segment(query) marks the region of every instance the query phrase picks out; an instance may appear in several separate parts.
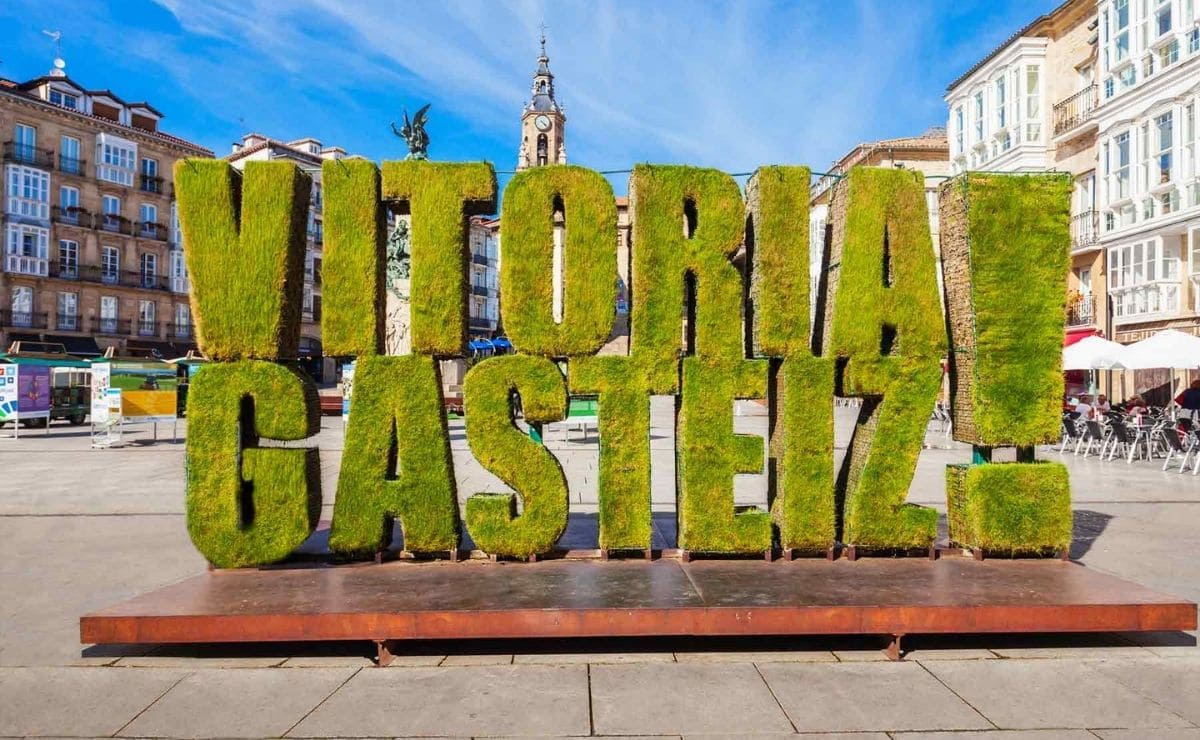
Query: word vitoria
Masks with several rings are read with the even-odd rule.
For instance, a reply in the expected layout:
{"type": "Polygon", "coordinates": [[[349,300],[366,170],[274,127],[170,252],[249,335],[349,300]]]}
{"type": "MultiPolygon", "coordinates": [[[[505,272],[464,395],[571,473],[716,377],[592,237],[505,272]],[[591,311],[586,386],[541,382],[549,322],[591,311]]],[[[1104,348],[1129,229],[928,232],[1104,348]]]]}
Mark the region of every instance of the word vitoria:
{"type": "MultiPolygon", "coordinates": [[[[551,551],[567,526],[569,494],[565,477],[554,455],[516,425],[515,397],[523,420],[532,427],[565,418],[570,393],[597,397],[599,432],[599,546],[609,551],[651,548],[650,397],[676,395],[676,488],[678,547],[693,553],[822,552],[837,544],[890,551],[929,547],[937,535],[936,510],[905,502],[927,426],[948,367],[955,438],[975,445],[977,462],[946,468],[949,537],[965,546],[1034,555],[1058,551],[1070,541],[1070,493],[1064,466],[1034,460],[1033,448],[1056,439],[1060,424],[1062,327],[1069,246],[1069,183],[1063,176],[970,174],[947,181],[931,199],[919,172],[858,167],[833,186],[816,284],[810,278],[809,169],[798,166],[763,167],[742,188],[725,172],[687,166],[638,165],[630,174],[629,341],[627,354],[599,354],[614,329],[618,280],[617,212],[611,186],[600,173],[574,165],[532,168],[514,175],[502,196],[501,318],[515,353],[475,362],[463,382],[466,436],[475,459],[516,493],[471,493],[460,515],[437,362],[462,355],[467,342],[467,218],[496,211],[496,174],[487,163],[343,160],[324,164],[323,348],[327,355],[357,357],[353,397],[328,546],[340,558],[368,558],[387,548],[399,521],[405,550],[417,553],[455,551],[465,528],[477,548],[492,555],[523,558],[551,551]],[[393,357],[383,352],[388,211],[411,216],[411,354],[393,357]],[[853,437],[840,468],[835,469],[833,396],[862,399],[853,437]],[[734,433],[732,407],[736,399],[769,399],[769,438],[734,433]],[[768,471],[769,504],[765,509],[734,507],[733,476],[768,471]],[[1016,462],[988,463],[992,447],[1017,447],[1016,462]],[[560,285],[554,276],[556,218],[562,225],[560,285]],[[939,210],[940,246],[935,251],[927,211],[939,210]]],[[[187,449],[187,523],[194,545],[217,567],[255,566],[285,559],[312,534],[321,509],[318,449],[295,444],[319,430],[319,405],[314,384],[284,362],[297,356],[310,177],[289,163],[249,163],[243,175],[219,160],[186,160],[177,165],[176,180],[198,338],[210,359],[191,384],[187,449]]]]}

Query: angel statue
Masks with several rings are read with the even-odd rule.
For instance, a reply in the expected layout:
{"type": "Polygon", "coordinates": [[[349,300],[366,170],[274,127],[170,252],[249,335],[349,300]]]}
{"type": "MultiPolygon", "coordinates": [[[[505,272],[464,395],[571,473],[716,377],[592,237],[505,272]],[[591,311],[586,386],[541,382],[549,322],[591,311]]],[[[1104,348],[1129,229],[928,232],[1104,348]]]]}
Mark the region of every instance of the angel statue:
{"type": "Polygon", "coordinates": [[[427,159],[427,153],[429,142],[429,138],[425,130],[425,124],[427,120],[427,114],[430,104],[426,104],[416,112],[410,122],[406,109],[402,109],[403,115],[403,124],[399,129],[393,121],[391,127],[394,135],[406,141],[409,151],[406,159],[421,160],[427,159]]]}

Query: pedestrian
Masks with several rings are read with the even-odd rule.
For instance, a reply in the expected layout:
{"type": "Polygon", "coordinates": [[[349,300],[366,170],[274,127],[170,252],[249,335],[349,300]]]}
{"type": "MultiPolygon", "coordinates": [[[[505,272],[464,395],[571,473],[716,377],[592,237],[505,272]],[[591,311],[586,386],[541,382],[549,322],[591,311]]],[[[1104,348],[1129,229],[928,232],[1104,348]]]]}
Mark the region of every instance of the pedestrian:
{"type": "Polygon", "coordinates": [[[1175,402],[1181,409],[1189,413],[1194,420],[1198,411],[1200,413],[1200,378],[1193,381],[1189,387],[1176,397],[1175,402]]]}

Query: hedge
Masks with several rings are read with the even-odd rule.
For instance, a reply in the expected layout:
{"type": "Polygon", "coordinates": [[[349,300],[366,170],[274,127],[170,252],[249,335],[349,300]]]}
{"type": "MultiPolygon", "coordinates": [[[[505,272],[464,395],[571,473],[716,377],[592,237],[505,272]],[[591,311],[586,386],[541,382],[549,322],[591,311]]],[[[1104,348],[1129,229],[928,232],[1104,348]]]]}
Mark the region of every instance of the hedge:
{"type": "Polygon", "coordinates": [[[896,169],[854,168],[835,186],[831,206],[833,237],[830,253],[824,336],[825,356],[845,361],[840,394],[864,396],[863,407],[839,479],[839,495],[844,501],[841,539],[846,544],[882,549],[903,549],[930,546],[936,535],[937,512],[905,503],[928,421],[939,391],[945,340],[923,184],[922,173],[896,169]]]}
{"type": "Polygon", "coordinates": [[[684,303],[686,274],[695,275],[695,355],[732,362],[745,357],[742,325],[743,277],[729,259],[743,243],[745,212],[740,190],[731,176],[718,170],[681,166],[640,165],[636,166],[631,177],[630,192],[633,223],[631,346],[630,353],[647,378],[650,393],[676,393],[679,382],[677,360],[684,350],[680,312],[684,303]],[[694,215],[695,230],[690,239],[684,231],[690,215],[694,215]]]}
{"type": "Polygon", "coordinates": [[[1053,554],[1066,550],[1071,544],[1073,522],[1067,468],[1059,463],[1007,463],[947,466],[948,514],[950,540],[959,545],[995,553],[1018,554],[1053,554]]]}
{"type": "Polygon", "coordinates": [[[600,439],[599,466],[597,483],[599,507],[599,547],[610,550],[643,550],[651,548],[652,536],[650,446],[650,395],[640,370],[625,356],[600,356],[573,359],[571,363],[569,379],[572,393],[598,394],[598,428],[600,439]]]}
{"type": "Polygon", "coordinates": [[[338,484],[329,548],[336,553],[353,556],[385,551],[391,542],[394,518],[401,521],[406,551],[423,553],[456,549],[459,541],[459,520],[456,489],[437,361],[424,355],[359,357],[354,380],[353,399],[338,484]]]}
{"type": "Polygon", "coordinates": [[[787,357],[779,366],[775,376],[775,414],[770,440],[770,462],[774,465],[775,495],[771,505],[781,548],[813,552],[825,551],[837,541],[837,505],[833,472],[834,436],[833,396],[835,368],[832,359],[813,357],[803,351],[787,357]]]}
{"type": "Polygon", "coordinates": [[[761,398],[767,394],[768,361],[764,360],[746,360],[731,364],[707,364],[696,356],[682,359],[682,399],[677,421],[677,494],[678,546],[685,551],[711,553],[739,553],[762,552],[772,547],[772,518],[769,512],[758,510],[735,513],[733,483],[734,474],[762,472],[764,459],[763,439],[757,436],[733,434],[732,404],[736,399],[761,398]]]}
{"type": "Polygon", "coordinates": [[[321,507],[320,471],[317,448],[258,448],[259,436],[279,440],[300,440],[319,432],[320,413],[315,384],[301,373],[273,363],[251,360],[203,365],[194,378],[189,389],[186,482],[187,527],[195,547],[216,567],[227,568],[264,565],[281,561],[304,542],[316,527],[321,507]]]}
{"type": "Polygon", "coordinates": [[[494,213],[497,187],[494,169],[490,163],[450,163],[419,160],[384,161],[382,173],[383,198],[406,205],[412,217],[411,246],[411,293],[420,299],[411,303],[412,352],[441,357],[461,356],[467,343],[469,238],[468,216],[494,213]]]}
{"type": "Polygon", "coordinates": [[[478,494],[466,500],[467,529],[478,548],[493,555],[527,557],[551,550],[567,526],[569,498],[566,479],[556,458],[545,448],[515,427],[511,393],[518,393],[526,422],[534,425],[566,418],[567,405],[566,383],[562,373],[551,360],[524,355],[508,355],[485,360],[472,367],[464,381],[464,403],[467,438],[471,451],[483,468],[497,476],[520,495],[523,509],[518,516],[516,494],[478,494]]]}
{"type": "Polygon", "coordinates": [[[810,293],[809,272],[803,268],[809,264],[809,194],[811,178],[809,167],[773,166],[758,169],[747,184],[747,201],[754,233],[747,235],[753,266],[750,289],[754,310],[753,316],[754,350],[764,356],[784,357],[799,353],[810,354],[810,293]]]}
{"type": "Polygon", "coordinates": [[[362,356],[378,354],[383,351],[386,256],[385,248],[386,238],[385,212],[380,199],[380,176],[378,168],[368,159],[326,160],[322,169],[324,200],[323,218],[324,232],[322,275],[323,288],[322,339],[324,354],[332,356],[362,356]]]}
{"type": "Polygon", "coordinates": [[[286,359],[298,357],[307,220],[312,180],[297,167],[287,162],[247,162],[244,175],[222,160],[188,158],[175,162],[174,177],[178,194],[178,214],[187,247],[185,251],[197,341],[203,352],[213,360],[286,359]]]}
{"type": "Polygon", "coordinates": [[[1065,174],[1006,175],[968,174],[942,186],[940,204],[946,299],[953,350],[950,354],[955,439],[985,446],[1030,446],[1056,442],[1060,432],[1063,379],[1061,363],[1064,307],[1070,260],[1069,207],[1072,180],[1065,174]]]}
{"type": "Polygon", "coordinates": [[[617,213],[612,189],[607,180],[597,172],[579,166],[548,166],[533,168],[517,173],[506,187],[502,207],[504,258],[501,264],[500,287],[505,302],[504,323],[508,338],[520,352],[549,357],[590,355],[602,347],[612,331],[616,309],[617,258],[617,213]],[[553,291],[554,213],[556,205],[564,211],[564,243],[562,249],[562,323],[556,323],[553,314],[553,291]]]}

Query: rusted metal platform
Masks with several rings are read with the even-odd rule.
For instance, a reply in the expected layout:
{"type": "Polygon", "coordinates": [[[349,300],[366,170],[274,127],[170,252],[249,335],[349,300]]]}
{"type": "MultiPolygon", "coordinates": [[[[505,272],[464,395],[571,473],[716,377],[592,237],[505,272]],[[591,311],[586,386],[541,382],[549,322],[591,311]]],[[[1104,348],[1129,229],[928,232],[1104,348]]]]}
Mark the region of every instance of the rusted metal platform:
{"type": "Polygon", "coordinates": [[[82,643],[161,643],[368,640],[379,643],[383,659],[385,641],[410,639],[543,638],[619,636],[873,634],[891,636],[893,657],[899,657],[899,636],[918,634],[1192,630],[1197,626],[1197,604],[1065,561],[976,560],[947,556],[936,562],[917,558],[778,562],[713,560],[684,563],[674,560],[609,562],[557,560],[534,563],[414,562],[207,572],[80,618],[82,643]]]}

